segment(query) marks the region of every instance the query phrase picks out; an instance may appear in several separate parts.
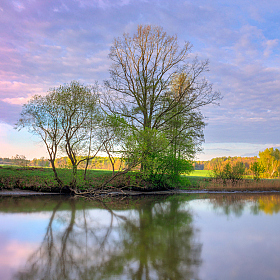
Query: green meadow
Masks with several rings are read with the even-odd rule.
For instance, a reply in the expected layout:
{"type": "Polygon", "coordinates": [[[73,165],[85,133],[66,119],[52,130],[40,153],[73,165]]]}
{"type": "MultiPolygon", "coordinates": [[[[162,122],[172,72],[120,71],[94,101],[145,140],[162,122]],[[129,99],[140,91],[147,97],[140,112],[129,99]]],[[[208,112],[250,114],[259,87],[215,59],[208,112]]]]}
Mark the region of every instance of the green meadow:
{"type": "MultiPolygon", "coordinates": [[[[26,168],[14,166],[0,166],[0,188],[10,189],[17,188],[31,190],[46,191],[50,191],[57,188],[57,184],[54,178],[53,172],[51,168],[44,168],[30,167],[26,168]]],[[[87,173],[88,182],[86,182],[92,186],[99,186],[105,179],[110,177],[113,171],[103,170],[88,170],[87,173]]],[[[72,179],[72,174],[70,169],[57,168],[58,175],[65,184],[65,185],[69,185],[72,179]]],[[[85,185],[83,178],[84,175],[83,170],[78,170],[77,175],[78,184],[80,189],[84,189],[89,186],[89,185],[85,185]]]]}
{"type": "MultiPolygon", "coordinates": [[[[179,189],[186,190],[198,190],[221,191],[227,190],[234,191],[280,191],[280,179],[263,179],[258,181],[247,178],[236,182],[216,180],[211,176],[211,170],[193,170],[190,174],[181,176],[179,189]]],[[[0,189],[18,189],[40,191],[47,192],[60,191],[54,178],[52,169],[50,168],[27,167],[9,166],[0,166],[0,189]]],[[[108,170],[87,170],[87,182],[83,178],[84,174],[83,170],[78,170],[77,177],[77,186],[82,191],[92,187],[99,187],[112,176],[112,171],[108,170]]],[[[118,177],[113,181],[109,183],[110,186],[115,187],[123,187],[129,185],[128,182],[131,182],[135,176],[134,171],[118,177]]],[[[69,169],[58,168],[57,170],[59,177],[65,182],[65,186],[69,185],[72,179],[72,171],[69,169]]]]}
{"type": "Polygon", "coordinates": [[[211,177],[212,173],[211,170],[194,170],[188,175],[186,176],[190,177],[211,177]]]}
{"type": "MultiPolygon", "coordinates": [[[[51,168],[30,167],[24,168],[25,167],[1,165],[0,168],[0,188],[5,189],[12,189],[17,188],[29,190],[48,191],[52,190],[58,186],[54,178],[53,172],[51,168]]],[[[101,185],[104,181],[112,176],[112,171],[108,170],[94,169],[96,170],[87,170],[87,177],[88,181],[86,184],[83,178],[84,174],[83,170],[78,170],[78,185],[80,189],[85,189],[90,186],[97,187],[101,185]]],[[[204,170],[194,170],[188,175],[182,175],[181,178],[182,188],[185,189],[191,187],[197,187],[200,181],[211,176],[210,171],[204,170]]],[[[72,177],[71,169],[58,168],[57,171],[60,178],[66,185],[70,184],[72,177]]],[[[118,186],[122,185],[122,180],[126,181],[132,173],[131,173],[118,178],[109,185],[118,186]]]]}

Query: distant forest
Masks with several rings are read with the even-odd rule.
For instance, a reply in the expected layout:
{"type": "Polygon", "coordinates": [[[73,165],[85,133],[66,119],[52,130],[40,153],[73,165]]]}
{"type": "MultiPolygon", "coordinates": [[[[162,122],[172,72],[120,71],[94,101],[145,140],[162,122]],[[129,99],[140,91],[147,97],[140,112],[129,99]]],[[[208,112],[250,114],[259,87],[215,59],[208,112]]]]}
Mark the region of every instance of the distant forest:
{"type": "MultiPolygon", "coordinates": [[[[228,163],[232,165],[238,162],[242,162],[244,165],[246,170],[249,170],[251,165],[258,160],[258,156],[252,157],[220,157],[214,158],[208,161],[194,161],[193,166],[195,170],[213,170],[216,165],[228,163]]],[[[33,160],[28,160],[23,156],[16,155],[15,157],[9,158],[0,158],[0,164],[13,165],[25,166],[44,167],[50,167],[50,163],[48,159],[42,158],[38,159],[34,158],[33,160]]],[[[88,169],[103,169],[112,170],[112,165],[109,157],[96,157],[90,161],[88,169]]],[[[56,158],[55,164],[57,168],[72,168],[70,161],[67,157],[56,158]]],[[[114,162],[115,170],[119,169],[122,163],[121,158],[113,158],[114,162]]],[[[78,168],[84,168],[82,165],[78,168]]]]}
{"type": "Polygon", "coordinates": [[[249,170],[251,165],[259,160],[257,156],[251,157],[232,157],[228,156],[230,157],[217,157],[207,161],[195,161],[194,164],[194,169],[197,170],[212,170],[218,165],[223,165],[227,163],[229,163],[232,165],[236,164],[237,162],[241,162],[244,164],[245,168],[245,170],[249,170]]]}
{"type": "MultiPolygon", "coordinates": [[[[16,165],[24,167],[51,167],[50,162],[49,160],[43,157],[39,159],[35,158],[32,160],[27,160],[25,156],[19,155],[14,156],[16,157],[8,158],[0,158],[0,164],[5,165],[16,165]]],[[[122,164],[122,162],[120,158],[113,158],[105,157],[98,157],[98,156],[93,159],[89,161],[89,164],[88,169],[101,169],[112,170],[112,162],[113,162],[115,170],[118,170],[122,164]]],[[[72,167],[70,160],[66,157],[60,157],[62,158],[57,158],[55,161],[55,166],[58,168],[66,168],[71,169],[72,167]]],[[[79,168],[83,169],[85,164],[85,162],[84,162],[79,165],[79,168]]]]}

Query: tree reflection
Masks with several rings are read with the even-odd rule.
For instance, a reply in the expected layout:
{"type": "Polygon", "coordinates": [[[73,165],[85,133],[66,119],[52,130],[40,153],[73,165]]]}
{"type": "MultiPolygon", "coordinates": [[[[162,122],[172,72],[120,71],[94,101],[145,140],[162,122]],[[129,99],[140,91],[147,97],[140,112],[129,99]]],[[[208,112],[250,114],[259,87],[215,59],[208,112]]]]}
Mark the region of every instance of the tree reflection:
{"type": "Polygon", "coordinates": [[[217,195],[212,195],[208,197],[214,209],[219,213],[227,215],[227,216],[232,215],[239,217],[243,214],[246,208],[254,215],[259,215],[260,213],[264,213],[270,215],[280,212],[280,194],[215,194],[217,195]]]}
{"type": "MultiPolygon", "coordinates": [[[[134,209],[120,213],[115,208],[115,204],[120,210],[119,201],[112,205],[100,201],[100,206],[105,209],[110,218],[103,222],[91,211],[81,206],[81,202],[72,199],[68,200],[70,211],[60,211],[62,203],[58,202],[52,212],[43,241],[37,250],[29,257],[24,270],[17,273],[14,279],[111,279],[198,279],[198,270],[201,263],[201,245],[198,241],[198,232],[193,228],[191,212],[178,201],[175,197],[144,201],[140,200],[132,203],[134,209]]],[[[127,201],[122,203],[127,205],[127,201]]]]}

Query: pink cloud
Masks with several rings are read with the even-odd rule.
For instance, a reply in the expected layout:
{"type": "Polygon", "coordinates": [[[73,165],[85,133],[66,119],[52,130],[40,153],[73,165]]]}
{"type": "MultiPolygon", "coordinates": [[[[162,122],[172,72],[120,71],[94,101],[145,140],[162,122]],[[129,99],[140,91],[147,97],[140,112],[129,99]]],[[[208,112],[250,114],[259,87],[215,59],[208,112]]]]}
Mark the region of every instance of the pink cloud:
{"type": "Polygon", "coordinates": [[[28,243],[24,243],[14,240],[10,241],[10,242],[5,244],[5,246],[0,248],[0,263],[1,279],[12,279],[13,275],[18,271],[20,267],[24,266],[29,256],[36,250],[37,246],[37,244],[28,243]]]}
{"type": "MultiPolygon", "coordinates": [[[[41,95],[46,93],[47,89],[47,86],[38,84],[33,84],[20,82],[3,80],[1,81],[0,82],[0,100],[1,100],[10,104],[15,104],[17,105],[22,104],[29,99],[32,95],[39,94],[41,95]],[[22,96],[19,96],[19,92],[20,94],[22,96]]],[[[0,75],[1,77],[1,73],[0,71],[0,75]]]]}
{"type": "Polygon", "coordinates": [[[1,100],[3,101],[13,105],[22,105],[28,102],[28,100],[32,97],[25,97],[27,98],[21,97],[17,97],[19,98],[6,98],[1,100]]]}
{"type": "Polygon", "coordinates": [[[23,243],[16,240],[12,240],[3,248],[1,248],[0,261],[1,265],[10,266],[18,266],[26,262],[26,260],[34,251],[38,245],[34,243],[35,244],[29,243],[23,243]]]}

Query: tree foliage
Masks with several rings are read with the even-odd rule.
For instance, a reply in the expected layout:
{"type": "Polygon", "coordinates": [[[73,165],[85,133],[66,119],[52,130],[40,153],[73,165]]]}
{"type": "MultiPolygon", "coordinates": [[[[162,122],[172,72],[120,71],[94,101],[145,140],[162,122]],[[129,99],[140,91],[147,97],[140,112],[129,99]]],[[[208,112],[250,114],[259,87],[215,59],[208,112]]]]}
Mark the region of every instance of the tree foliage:
{"type": "Polygon", "coordinates": [[[262,172],[262,177],[267,178],[274,178],[279,176],[280,174],[280,150],[276,148],[268,148],[263,151],[260,151],[259,154],[259,162],[264,168],[264,172],[262,172]]]}
{"type": "Polygon", "coordinates": [[[250,169],[252,171],[253,175],[253,179],[255,180],[259,180],[261,175],[264,173],[265,169],[263,165],[259,162],[255,162],[251,164],[250,169]]]}
{"type": "MultiPolygon", "coordinates": [[[[96,124],[98,92],[96,87],[85,86],[73,80],[71,83],[51,89],[46,96],[35,95],[28,103],[23,106],[21,117],[17,124],[17,128],[28,127],[31,132],[40,136],[46,146],[49,155],[49,159],[56,179],[61,187],[63,184],[59,178],[55,166],[55,161],[59,150],[67,155],[72,165],[73,171],[73,178],[71,186],[74,190],[76,186],[77,167],[81,161],[85,161],[85,158],[78,160],[76,156],[84,154],[92,145],[92,132],[96,124]]],[[[91,157],[90,151],[87,158],[91,157]]]]}
{"type": "Polygon", "coordinates": [[[106,81],[102,97],[102,107],[99,107],[99,93],[98,87],[85,86],[75,81],[50,90],[46,96],[35,95],[23,108],[21,118],[17,124],[18,128],[27,127],[34,133],[40,136],[45,143],[57,182],[62,185],[55,168],[55,163],[58,152],[66,155],[71,163],[73,172],[72,189],[76,190],[77,178],[77,169],[80,163],[85,165],[84,180],[86,180],[86,172],[91,160],[101,151],[107,153],[114,175],[116,167],[116,157],[120,156],[124,161],[128,170],[137,165],[141,167],[141,174],[143,178],[160,184],[167,179],[173,181],[178,179],[180,174],[189,172],[192,168],[191,161],[199,150],[203,139],[203,130],[205,126],[205,119],[201,112],[201,108],[207,105],[216,103],[220,98],[220,93],[212,91],[212,86],[203,76],[208,69],[208,61],[190,60],[191,45],[187,41],[183,46],[179,45],[176,35],[172,36],[168,35],[161,27],[148,25],[139,25],[136,33],[132,36],[125,34],[120,38],[115,38],[109,54],[112,64],[109,70],[110,79],[106,81]]]}
{"type": "MultiPolygon", "coordinates": [[[[110,69],[110,79],[105,82],[107,90],[104,96],[104,104],[110,112],[124,119],[131,130],[131,136],[137,141],[137,152],[141,159],[141,170],[150,173],[157,171],[149,162],[158,160],[165,151],[164,158],[172,156],[179,161],[192,159],[203,138],[204,118],[199,110],[204,106],[215,102],[220,99],[220,94],[212,91],[212,85],[205,79],[201,77],[204,72],[208,70],[208,61],[200,62],[196,59],[190,62],[189,56],[191,47],[190,43],[185,43],[183,47],[180,47],[176,36],[170,36],[160,27],[149,25],[145,26],[139,25],[135,35],[124,34],[122,38],[115,38],[109,56],[113,63],[110,69]],[[165,142],[161,147],[153,145],[151,134],[160,135],[160,142],[165,142]],[[160,154],[157,148],[161,149],[160,154]]],[[[131,140],[128,146],[123,148],[131,150],[131,140]]],[[[163,168],[168,169],[169,164],[163,168]]]]}
{"type": "Polygon", "coordinates": [[[226,164],[222,166],[217,164],[213,170],[214,178],[218,179],[222,179],[225,183],[227,181],[225,180],[237,181],[242,179],[245,173],[245,167],[243,163],[242,162],[238,162],[233,165],[229,164],[231,163],[226,163],[226,164]]]}

